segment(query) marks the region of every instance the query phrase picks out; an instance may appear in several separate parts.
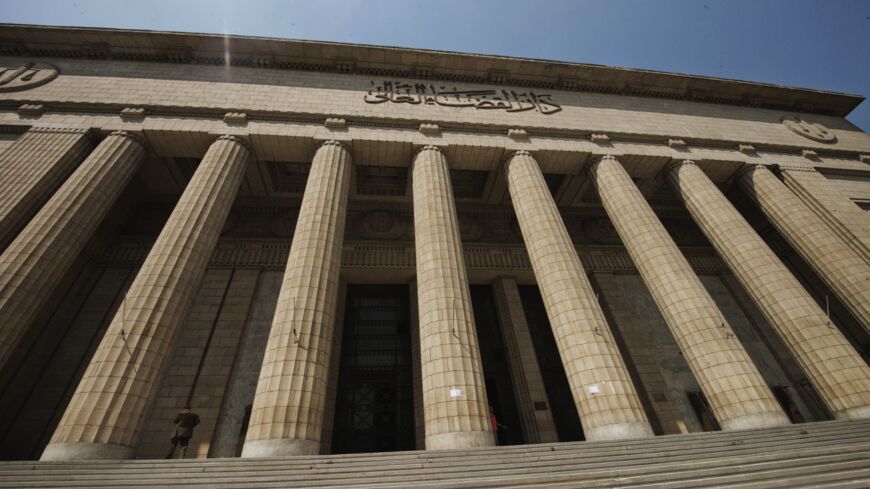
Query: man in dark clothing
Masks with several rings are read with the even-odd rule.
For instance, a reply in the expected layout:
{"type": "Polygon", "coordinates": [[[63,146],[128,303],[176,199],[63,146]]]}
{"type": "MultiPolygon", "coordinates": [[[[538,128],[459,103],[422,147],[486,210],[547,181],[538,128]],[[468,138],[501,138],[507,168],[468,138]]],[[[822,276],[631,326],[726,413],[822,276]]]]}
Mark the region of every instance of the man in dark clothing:
{"type": "Polygon", "coordinates": [[[181,458],[185,458],[189,442],[193,435],[193,428],[200,423],[200,419],[198,415],[191,411],[191,407],[188,403],[177,415],[174,421],[176,426],[175,433],[171,440],[173,445],[166,457],[167,459],[172,458],[177,447],[181,445],[181,458]]]}

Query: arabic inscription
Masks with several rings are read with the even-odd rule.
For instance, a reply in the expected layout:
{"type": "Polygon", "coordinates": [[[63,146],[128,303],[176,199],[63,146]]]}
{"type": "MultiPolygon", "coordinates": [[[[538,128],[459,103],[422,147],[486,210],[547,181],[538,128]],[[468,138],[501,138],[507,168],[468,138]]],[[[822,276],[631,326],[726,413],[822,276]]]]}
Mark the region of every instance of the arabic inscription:
{"type": "Polygon", "coordinates": [[[397,81],[384,81],[378,84],[372,80],[370,90],[364,97],[365,103],[378,104],[387,102],[399,104],[424,105],[432,105],[462,108],[469,107],[479,110],[503,110],[510,112],[536,111],[544,115],[549,115],[561,111],[562,107],[553,102],[550,94],[542,94],[530,91],[519,91],[503,89],[460,90],[454,87],[438,86],[426,83],[412,83],[397,81]]]}

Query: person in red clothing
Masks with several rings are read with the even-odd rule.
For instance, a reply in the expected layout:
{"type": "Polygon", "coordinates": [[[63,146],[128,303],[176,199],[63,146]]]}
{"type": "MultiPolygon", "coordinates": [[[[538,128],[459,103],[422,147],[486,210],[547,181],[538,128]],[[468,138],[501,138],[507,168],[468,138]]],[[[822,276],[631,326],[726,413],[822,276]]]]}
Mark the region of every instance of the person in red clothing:
{"type": "Polygon", "coordinates": [[[490,419],[495,439],[497,446],[499,443],[499,439],[498,435],[499,431],[510,429],[508,427],[498,422],[492,406],[489,406],[490,419]]]}

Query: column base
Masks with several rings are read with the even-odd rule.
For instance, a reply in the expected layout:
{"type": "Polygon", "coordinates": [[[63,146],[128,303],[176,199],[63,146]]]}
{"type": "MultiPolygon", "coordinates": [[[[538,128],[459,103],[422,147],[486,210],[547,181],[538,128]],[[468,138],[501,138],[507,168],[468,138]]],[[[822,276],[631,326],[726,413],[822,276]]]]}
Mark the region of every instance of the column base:
{"type": "Polygon", "coordinates": [[[753,414],[736,417],[728,420],[721,421],[720,424],[723,431],[730,431],[769,428],[792,425],[790,421],[783,413],[770,412],[766,413],[753,414]]]}
{"type": "Polygon", "coordinates": [[[601,441],[612,440],[635,439],[655,436],[649,424],[641,422],[634,422],[632,423],[627,423],[608,425],[593,428],[583,429],[584,436],[587,441],[601,441]]]}
{"type": "Polygon", "coordinates": [[[79,442],[72,443],[52,443],[47,446],[40,457],[40,461],[90,460],[121,460],[132,459],[135,453],[135,449],[131,447],[114,444],[79,442]]]}
{"type": "Polygon", "coordinates": [[[425,444],[426,450],[434,450],[459,449],[495,446],[495,438],[493,433],[488,431],[477,431],[473,432],[454,432],[444,433],[426,436],[425,444]]]}
{"type": "Polygon", "coordinates": [[[870,406],[860,406],[833,413],[835,419],[840,420],[865,419],[870,419],[870,406]]]}
{"type": "Polygon", "coordinates": [[[318,455],[320,451],[320,441],[301,439],[265,439],[261,440],[246,441],[244,445],[241,457],[246,458],[285,457],[312,455],[318,455]]]}

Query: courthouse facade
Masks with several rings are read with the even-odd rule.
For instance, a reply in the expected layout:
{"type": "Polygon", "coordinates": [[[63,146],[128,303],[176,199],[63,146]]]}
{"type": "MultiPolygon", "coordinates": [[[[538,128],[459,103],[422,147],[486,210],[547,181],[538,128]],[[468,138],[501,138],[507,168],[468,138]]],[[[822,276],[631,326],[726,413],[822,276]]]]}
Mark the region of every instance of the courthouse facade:
{"type": "Polygon", "coordinates": [[[41,460],[162,458],[169,447],[175,414],[187,403],[201,416],[188,457],[247,457],[458,448],[580,440],[614,440],[713,430],[743,430],[870,415],[870,136],[844,119],[863,97],[754,83],[560,62],[330,43],[170,33],[5,25],[0,34],[0,458],[41,460]],[[493,431],[492,414],[508,429],[493,431]]]}

